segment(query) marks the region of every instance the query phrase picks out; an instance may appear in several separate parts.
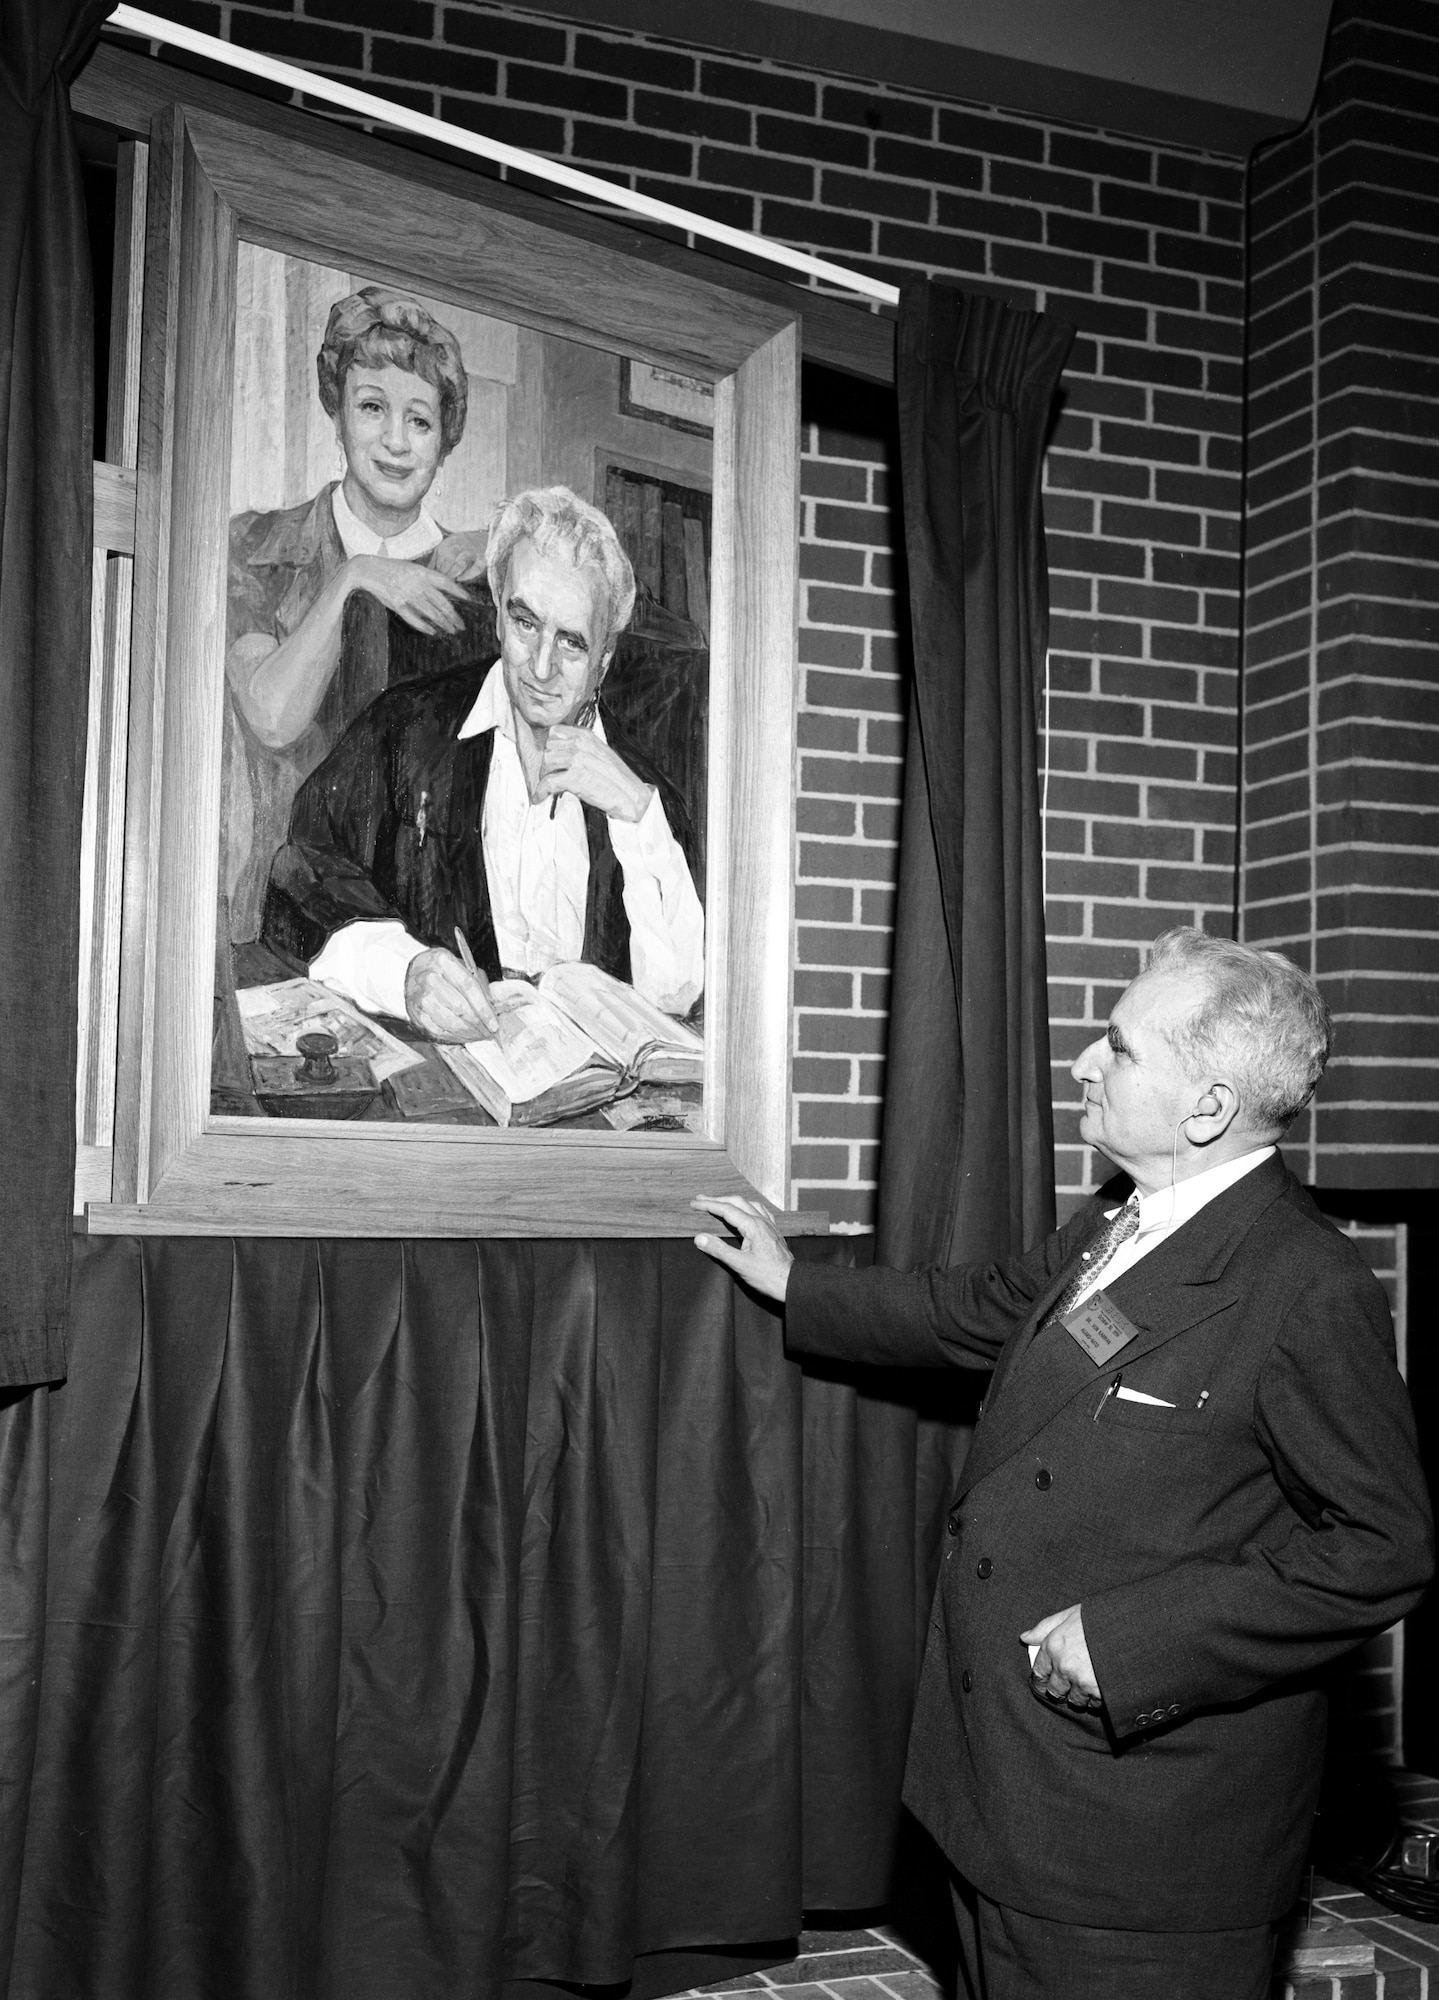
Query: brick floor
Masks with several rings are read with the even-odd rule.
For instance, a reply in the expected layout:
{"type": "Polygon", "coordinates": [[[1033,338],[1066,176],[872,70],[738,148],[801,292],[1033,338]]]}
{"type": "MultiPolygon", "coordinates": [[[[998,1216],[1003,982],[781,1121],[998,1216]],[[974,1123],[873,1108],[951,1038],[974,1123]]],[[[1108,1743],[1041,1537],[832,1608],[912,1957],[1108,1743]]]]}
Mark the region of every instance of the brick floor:
{"type": "MultiPolygon", "coordinates": [[[[954,2000],[934,1970],[892,1930],[884,1926],[858,1927],[808,1928],[800,1938],[796,1958],[772,1968],[678,1996],[676,2000],[696,2000],[704,1993],[753,1996],[753,2000],[954,2000]]],[[[1373,1937],[1376,1949],[1375,1971],[1292,1982],[1276,1978],[1272,2000],[1439,2000],[1439,1928],[1397,1914],[1362,1893],[1329,1881],[1316,1881],[1315,1906],[1373,1937]]],[[[1439,1779],[1408,1772],[1395,1775],[1398,1799],[1406,1826],[1439,1828],[1439,1779]]]]}
{"type": "MultiPolygon", "coordinates": [[[[1394,1912],[1362,1892],[1324,1881],[1316,1886],[1315,1905],[1375,1939],[1375,1972],[1275,1983],[1275,2000],[1439,2000],[1439,1924],[1426,1924],[1394,1912]]],[[[1396,1797],[1406,1827],[1439,1829],[1439,1779],[1408,1771],[1393,1774],[1396,1797]]]]}
{"type": "Polygon", "coordinates": [[[872,1928],[807,1929],[800,1937],[797,1958],[768,1970],[693,1991],[685,2000],[704,1992],[755,1996],[755,2000],[950,2000],[931,1969],[889,1929],[879,1926],[872,1928]]]}
{"type": "Polygon", "coordinates": [[[1325,1882],[1316,1891],[1315,1908],[1336,1916],[1375,1940],[1375,1971],[1309,1978],[1299,1982],[1275,1981],[1274,2000],[1439,2000],[1439,1925],[1424,1924],[1393,1912],[1363,1893],[1325,1882]]]}

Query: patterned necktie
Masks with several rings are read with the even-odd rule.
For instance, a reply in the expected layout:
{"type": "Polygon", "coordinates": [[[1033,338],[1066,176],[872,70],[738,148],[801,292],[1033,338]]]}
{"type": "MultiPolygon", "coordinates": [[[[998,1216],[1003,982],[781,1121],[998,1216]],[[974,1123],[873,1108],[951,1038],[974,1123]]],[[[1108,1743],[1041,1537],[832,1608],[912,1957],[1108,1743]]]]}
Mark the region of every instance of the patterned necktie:
{"type": "Polygon", "coordinates": [[[1082,1255],[1080,1262],[1061,1296],[1044,1321],[1045,1328],[1068,1315],[1082,1293],[1087,1290],[1123,1244],[1137,1233],[1139,1226],[1139,1194],[1137,1189],[1109,1221],[1106,1227],[1082,1255]]]}

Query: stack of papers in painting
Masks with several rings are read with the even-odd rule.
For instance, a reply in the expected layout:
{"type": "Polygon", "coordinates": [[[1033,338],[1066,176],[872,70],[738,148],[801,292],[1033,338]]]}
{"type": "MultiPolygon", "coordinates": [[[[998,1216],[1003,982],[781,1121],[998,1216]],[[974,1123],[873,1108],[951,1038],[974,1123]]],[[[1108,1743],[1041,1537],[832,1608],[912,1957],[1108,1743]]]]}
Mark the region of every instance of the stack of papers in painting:
{"type": "Polygon", "coordinates": [[[423,1062],[423,1053],[397,1038],[330,987],[301,977],[237,990],[236,997],[247,1053],[252,1057],[297,1057],[299,1036],[323,1031],[336,1037],[338,1056],[368,1061],[378,1084],[423,1062]]]}
{"type": "Polygon", "coordinates": [[[589,964],[569,963],[551,967],[534,986],[522,981],[499,981],[490,988],[500,1025],[498,1037],[439,1048],[439,1053],[462,1084],[500,1125],[541,1125],[610,1103],[642,1083],[695,1083],[703,1079],[704,1044],[701,1034],[653,1006],[630,987],[589,964]]]}

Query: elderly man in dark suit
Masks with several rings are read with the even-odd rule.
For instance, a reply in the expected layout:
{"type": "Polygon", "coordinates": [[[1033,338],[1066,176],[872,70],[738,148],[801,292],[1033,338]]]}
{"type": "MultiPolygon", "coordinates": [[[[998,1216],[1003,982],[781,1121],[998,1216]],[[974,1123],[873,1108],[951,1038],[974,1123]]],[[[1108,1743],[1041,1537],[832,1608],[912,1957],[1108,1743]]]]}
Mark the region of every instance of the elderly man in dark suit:
{"type": "Polygon", "coordinates": [[[743,1241],[698,1235],[697,1244],[784,1307],[791,1347],[854,1361],[996,1370],[952,1507],[913,1726],[904,1797],[950,1857],[969,1992],[985,2000],[1259,2000],[1268,1990],[1275,1924],[1296,1897],[1318,1789],[1326,1716],[1315,1670],[1410,1610],[1432,1572],[1429,1506],[1382,1287],[1285,1169],[1274,1144],[1311,1096],[1328,1057],[1329,1021],[1314,984],[1283,957],[1183,929],[1167,933],[1072,1072],[1083,1088],[1082,1136],[1123,1170],[1083,1211],[1029,1253],[993,1264],[901,1274],[795,1264],[758,1203],[707,1203],[743,1241]]]}

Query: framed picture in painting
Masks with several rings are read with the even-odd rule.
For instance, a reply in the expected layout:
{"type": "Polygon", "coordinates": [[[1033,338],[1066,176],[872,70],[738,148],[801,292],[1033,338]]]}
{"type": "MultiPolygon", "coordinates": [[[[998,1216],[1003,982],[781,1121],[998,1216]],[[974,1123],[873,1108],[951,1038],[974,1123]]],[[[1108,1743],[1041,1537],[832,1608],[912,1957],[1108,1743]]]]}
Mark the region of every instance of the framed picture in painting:
{"type": "Polygon", "coordinates": [[[621,364],[621,406],[627,413],[692,434],[712,436],[714,424],[714,389],[707,379],[625,356],[621,364]]]}
{"type": "Polygon", "coordinates": [[[149,142],[132,627],[109,1200],[89,1163],[91,1229],[304,1234],[689,1233],[694,1193],[754,1190],[782,1208],[786,1196],[798,503],[797,320],[775,305],[616,255],[467,193],[419,186],[401,163],[362,165],[177,99],[156,111],[149,142]],[[704,387],[712,423],[656,424],[633,407],[632,382],[667,376],[704,387]]]}

